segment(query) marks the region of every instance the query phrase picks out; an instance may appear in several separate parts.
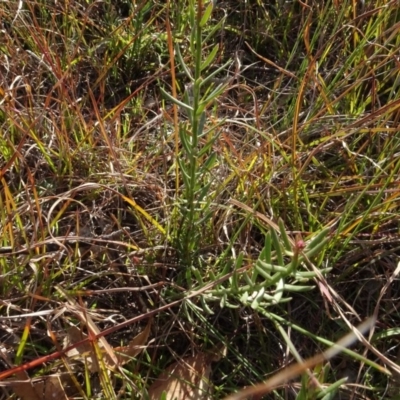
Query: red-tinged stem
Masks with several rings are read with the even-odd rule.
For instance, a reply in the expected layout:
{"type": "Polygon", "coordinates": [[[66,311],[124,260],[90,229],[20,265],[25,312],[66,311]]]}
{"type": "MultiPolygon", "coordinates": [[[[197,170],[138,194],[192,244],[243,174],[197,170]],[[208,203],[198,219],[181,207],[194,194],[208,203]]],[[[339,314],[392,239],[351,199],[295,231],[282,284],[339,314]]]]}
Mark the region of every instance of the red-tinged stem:
{"type": "Polygon", "coordinates": [[[31,369],[49,361],[59,358],[64,355],[69,351],[88,342],[105,336],[134,323],[153,316],[162,311],[166,310],[179,304],[185,300],[195,297],[228,279],[235,273],[245,272],[250,266],[246,266],[228,274],[222,277],[217,280],[206,285],[202,288],[189,294],[183,298],[170,303],[128,320],[114,327],[109,328],[95,335],[90,338],[88,337],[79,342],[69,346],[66,348],[55,352],[49,355],[41,357],[37,359],[16,367],[14,367],[0,373],[0,381],[5,379],[17,373],[31,369]]]}

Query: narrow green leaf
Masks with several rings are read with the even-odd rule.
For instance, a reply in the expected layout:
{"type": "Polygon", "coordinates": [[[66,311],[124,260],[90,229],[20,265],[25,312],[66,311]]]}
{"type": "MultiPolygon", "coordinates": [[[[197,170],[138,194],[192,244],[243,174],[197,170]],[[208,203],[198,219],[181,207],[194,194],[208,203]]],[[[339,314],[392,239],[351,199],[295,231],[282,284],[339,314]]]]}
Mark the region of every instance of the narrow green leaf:
{"type": "Polygon", "coordinates": [[[213,271],[210,268],[208,272],[209,276],[209,281],[213,281],[213,282],[217,280],[217,278],[213,271]]]}
{"type": "Polygon", "coordinates": [[[284,286],[285,286],[284,283],[283,279],[281,278],[278,282],[277,286],[276,291],[273,297],[274,297],[274,302],[275,300],[276,304],[280,304],[279,303],[282,298],[284,286]]]}
{"type": "Polygon", "coordinates": [[[249,294],[247,291],[243,293],[240,299],[241,302],[245,304],[247,304],[249,296],[249,294]]]}
{"type": "Polygon", "coordinates": [[[274,301],[274,297],[266,293],[264,293],[264,300],[265,300],[269,303],[275,302],[274,301]]]}
{"type": "Polygon", "coordinates": [[[201,66],[201,71],[202,71],[208,67],[214,60],[216,56],[219,49],[219,45],[218,44],[214,46],[214,47],[210,53],[207,57],[203,62],[201,66]]]}
{"type": "Polygon", "coordinates": [[[220,308],[224,308],[224,307],[226,304],[227,295],[225,294],[223,294],[220,298],[220,308]]]}
{"type": "Polygon", "coordinates": [[[206,117],[206,113],[205,112],[201,112],[201,114],[198,114],[197,111],[199,110],[195,110],[196,114],[200,116],[199,119],[197,130],[196,135],[197,133],[197,137],[200,137],[203,132],[205,124],[207,119],[206,117]]]}
{"type": "Polygon", "coordinates": [[[240,252],[236,259],[234,268],[236,269],[234,270],[240,269],[242,266],[244,257],[244,253],[242,252],[240,252]]]}
{"type": "Polygon", "coordinates": [[[199,152],[198,157],[200,158],[210,150],[210,149],[214,144],[216,140],[219,136],[220,135],[216,135],[205,144],[204,145],[199,152]]]}
{"type": "Polygon", "coordinates": [[[285,276],[292,276],[292,274],[294,274],[301,262],[301,257],[300,259],[297,253],[295,253],[292,257],[291,262],[286,266],[287,268],[285,276]]]}
{"type": "MultiPolygon", "coordinates": [[[[297,331],[324,344],[328,346],[336,346],[336,344],[320,336],[314,334],[308,331],[300,326],[288,321],[287,318],[281,316],[265,310],[266,309],[259,309],[259,312],[267,317],[280,322],[281,323],[291,327],[297,331]]],[[[382,367],[378,364],[374,362],[355,351],[343,347],[342,352],[347,355],[356,360],[358,360],[370,366],[379,371],[382,371],[382,367]]]]}
{"type": "Polygon", "coordinates": [[[201,168],[201,171],[207,172],[212,170],[216,164],[217,160],[216,152],[215,154],[214,152],[210,154],[208,158],[204,163],[201,168]]]}
{"type": "Polygon", "coordinates": [[[214,313],[212,309],[210,308],[205,300],[204,296],[201,296],[200,298],[204,312],[209,315],[213,315],[214,313]]]}
{"type": "Polygon", "coordinates": [[[211,38],[214,37],[215,33],[218,31],[220,31],[223,26],[226,19],[226,17],[223,17],[218,23],[214,24],[214,23],[212,24],[213,26],[211,30],[209,32],[207,28],[208,33],[204,40],[203,39],[203,43],[208,43],[211,38]]]}
{"type": "Polygon", "coordinates": [[[268,286],[271,286],[277,283],[281,278],[283,274],[280,272],[278,272],[273,275],[272,275],[271,279],[267,282],[268,286]]]}
{"type": "MultiPolygon", "coordinates": [[[[211,218],[213,214],[213,211],[211,210],[209,211],[207,211],[203,217],[197,219],[194,223],[197,226],[202,225],[203,227],[205,223],[210,221],[211,218]]],[[[205,211],[203,210],[202,210],[203,212],[205,211]]],[[[201,231],[203,231],[202,229],[201,231]]]]}
{"type": "Polygon", "coordinates": [[[187,155],[191,155],[193,153],[193,149],[191,143],[190,144],[191,138],[186,132],[186,129],[182,128],[184,127],[180,127],[179,132],[179,137],[180,137],[183,148],[185,151],[187,155]]]}
{"type": "Polygon", "coordinates": [[[236,309],[240,308],[240,305],[234,304],[227,302],[226,302],[225,306],[228,308],[232,309],[236,309]]]}
{"type": "Polygon", "coordinates": [[[193,112],[193,107],[175,98],[166,91],[161,87],[160,88],[161,92],[171,101],[176,104],[188,111],[193,112]]]}
{"type": "Polygon", "coordinates": [[[327,239],[324,239],[323,241],[317,244],[316,245],[316,246],[310,249],[306,249],[305,253],[309,259],[310,258],[314,256],[314,255],[319,253],[320,251],[325,245],[327,243],[327,239]]]}
{"type": "Polygon", "coordinates": [[[176,53],[178,57],[179,62],[181,65],[185,73],[193,83],[194,79],[195,78],[193,78],[190,70],[186,64],[181,53],[179,45],[176,45],[175,48],[176,53]]]}
{"type": "Polygon", "coordinates": [[[302,377],[301,382],[301,388],[299,392],[296,397],[296,400],[308,400],[307,397],[308,385],[309,387],[308,378],[308,377],[305,373],[302,377]]]}
{"type": "Polygon", "coordinates": [[[201,19],[200,23],[200,27],[204,27],[208,20],[210,16],[213,9],[213,1],[210,1],[201,19]]]}
{"type": "Polygon", "coordinates": [[[282,250],[279,238],[275,229],[270,228],[272,243],[273,243],[273,247],[276,253],[277,259],[279,265],[284,266],[284,263],[282,250]]]}
{"type": "MultiPolygon", "coordinates": [[[[225,124],[226,120],[226,118],[221,118],[216,124],[211,126],[211,128],[204,131],[202,135],[203,136],[209,135],[212,131],[214,131],[219,127],[225,124]]],[[[220,135],[220,133],[216,133],[214,137],[214,138],[218,138],[220,135]]]]}
{"type": "Polygon", "coordinates": [[[192,271],[194,275],[201,287],[205,286],[204,285],[204,282],[202,278],[201,274],[197,268],[193,267],[191,267],[192,271]]]}
{"type": "Polygon", "coordinates": [[[315,247],[322,241],[323,241],[329,232],[330,230],[330,228],[325,228],[327,229],[324,229],[315,236],[310,242],[307,246],[306,251],[315,247]]]}
{"type": "Polygon", "coordinates": [[[287,270],[287,266],[281,266],[268,263],[265,262],[261,260],[257,260],[256,262],[259,266],[267,271],[273,272],[273,273],[277,272],[281,272],[285,273],[287,270]]]}
{"type": "Polygon", "coordinates": [[[323,389],[318,393],[317,398],[317,399],[326,400],[332,400],[336,398],[336,396],[337,392],[340,387],[341,386],[347,382],[348,378],[349,377],[345,377],[331,384],[327,387],[323,389]]]}
{"type": "Polygon", "coordinates": [[[316,277],[316,273],[312,271],[296,271],[295,276],[296,279],[312,279],[316,277]]]}
{"type": "Polygon", "coordinates": [[[264,239],[264,246],[260,254],[260,257],[261,261],[268,263],[266,264],[271,264],[271,235],[269,231],[268,231],[264,239]]]}
{"type": "Polygon", "coordinates": [[[266,271],[258,265],[256,263],[253,268],[256,269],[256,270],[258,273],[260,275],[265,279],[268,281],[272,280],[271,279],[271,275],[266,271]]]}
{"type": "Polygon", "coordinates": [[[225,265],[219,276],[221,277],[227,274],[231,271],[232,267],[232,261],[230,260],[224,263],[225,265]]]}
{"type": "Polygon", "coordinates": [[[190,187],[190,175],[187,173],[186,168],[183,163],[183,161],[179,158],[177,159],[179,167],[182,173],[182,175],[181,175],[183,179],[185,187],[190,187]]]}
{"type": "Polygon", "coordinates": [[[163,391],[161,396],[160,399],[161,400],[167,400],[167,395],[166,391],[163,391]]]}
{"type": "Polygon", "coordinates": [[[379,340],[383,339],[387,339],[393,336],[397,336],[400,335],[400,328],[393,328],[385,330],[384,330],[373,335],[371,342],[372,343],[379,340]]]}
{"type": "MultiPolygon", "coordinates": [[[[192,101],[189,96],[191,89],[186,88],[184,91],[183,96],[183,102],[190,105],[192,102],[192,101]]],[[[194,113],[194,111],[192,111],[186,110],[186,114],[187,114],[190,125],[193,125],[194,113]]]]}
{"type": "Polygon", "coordinates": [[[304,292],[312,290],[316,287],[315,286],[309,285],[297,285],[285,284],[285,289],[286,291],[295,292],[304,292]]]}
{"type": "Polygon", "coordinates": [[[226,68],[230,63],[231,65],[232,60],[228,60],[228,61],[211,73],[211,74],[204,78],[200,84],[201,87],[205,86],[206,87],[210,84],[215,76],[220,72],[226,69],[226,68]]]}
{"type": "Polygon", "coordinates": [[[293,249],[286,231],[283,220],[280,218],[279,217],[278,224],[280,230],[282,241],[283,239],[285,249],[289,251],[292,251],[293,249]]]}
{"type": "Polygon", "coordinates": [[[251,308],[256,309],[259,307],[260,303],[263,299],[264,297],[265,289],[263,288],[261,288],[259,292],[257,294],[255,298],[251,304],[251,308]]]}
{"type": "Polygon", "coordinates": [[[218,96],[224,92],[226,88],[226,84],[220,84],[204,99],[201,100],[201,104],[205,106],[211,102],[211,101],[215,100],[218,96]]]}
{"type": "Polygon", "coordinates": [[[207,183],[202,187],[202,188],[200,192],[197,193],[197,205],[199,205],[198,203],[202,202],[205,197],[209,191],[209,189],[211,185],[212,182],[211,181],[207,183]]]}
{"type": "Polygon", "coordinates": [[[195,11],[196,13],[196,11],[193,3],[191,2],[189,2],[189,17],[190,23],[193,28],[195,27],[196,17],[195,11]]]}
{"type": "Polygon", "coordinates": [[[238,276],[236,272],[229,278],[230,288],[233,293],[237,293],[239,289],[238,280],[238,276]]]}
{"type": "Polygon", "coordinates": [[[250,278],[248,273],[245,272],[242,276],[243,276],[248,286],[252,287],[253,285],[254,287],[255,279],[258,275],[257,271],[253,268],[252,269],[252,277],[250,278]],[[253,278],[254,276],[254,280],[253,278]]]}
{"type": "MultiPolygon", "coordinates": [[[[186,281],[188,282],[190,289],[192,286],[193,279],[192,268],[191,270],[190,265],[186,265],[186,281]]],[[[190,244],[189,249],[192,249],[192,247],[190,244]]],[[[185,240],[187,237],[186,235],[185,240]]]]}

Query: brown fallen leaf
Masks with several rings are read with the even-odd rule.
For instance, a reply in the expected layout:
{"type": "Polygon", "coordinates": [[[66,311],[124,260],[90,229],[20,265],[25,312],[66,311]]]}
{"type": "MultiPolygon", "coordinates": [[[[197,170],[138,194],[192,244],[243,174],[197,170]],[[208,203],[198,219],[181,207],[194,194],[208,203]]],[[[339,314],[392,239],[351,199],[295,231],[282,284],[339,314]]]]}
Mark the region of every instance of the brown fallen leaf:
{"type": "MultiPolygon", "coordinates": [[[[94,322],[86,309],[84,308],[71,296],[61,287],[55,284],[55,287],[67,300],[69,304],[69,310],[74,313],[87,328],[90,333],[96,335],[100,334],[100,330],[94,322]]],[[[114,367],[117,367],[118,361],[111,347],[104,336],[100,336],[96,342],[97,343],[92,343],[93,347],[97,352],[98,348],[98,344],[103,348],[107,354],[107,358],[112,362],[114,367]]]]}
{"type": "Polygon", "coordinates": [[[120,365],[124,365],[139,354],[143,349],[145,344],[147,343],[150,331],[151,325],[152,320],[149,320],[149,322],[144,330],[132,339],[127,346],[117,347],[114,348],[118,361],[120,365]]]}
{"type": "MultiPolygon", "coordinates": [[[[89,371],[93,373],[99,371],[100,369],[96,356],[93,357],[93,348],[89,342],[86,342],[66,352],[66,356],[69,358],[73,358],[77,359],[81,362],[85,363],[88,367],[89,371]]],[[[74,326],[72,326],[67,330],[67,334],[64,340],[64,348],[68,347],[83,340],[87,338],[87,335],[83,333],[80,329],[74,326]]]]}
{"type": "Polygon", "coordinates": [[[11,380],[7,381],[10,387],[21,400],[69,400],[65,392],[59,375],[51,375],[29,380],[11,380]]]}
{"type": "MultiPolygon", "coordinates": [[[[16,377],[3,381],[1,386],[10,387],[21,400],[67,400],[68,398],[64,389],[70,385],[71,381],[69,374],[54,374],[50,376],[46,376],[41,378],[31,379],[26,371],[21,371],[16,373],[16,377]]],[[[9,366],[13,364],[6,353],[2,352],[2,358],[6,361],[9,366]]]]}
{"type": "Polygon", "coordinates": [[[207,400],[211,399],[211,389],[209,379],[211,368],[211,362],[214,361],[208,354],[203,353],[199,353],[195,356],[187,357],[169,366],[157,379],[151,386],[148,391],[149,396],[149,400],[159,400],[164,391],[166,394],[166,400],[207,400]]]}
{"type": "MultiPolygon", "coordinates": [[[[113,348],[119,366],[124,365],[141,352],[148,340],[151,326],[151,319],[145,329],[131,340],[127,346],[124,346],[113,348]]],[[[92,372],[98,372],[100,368],[96,355],[92,346],[89,342],[85,343],[77,346],[77,347],[66,352],[66,357],[76,358],[80,361],[86,363],[91,373],[92,372]]],[[[81,341],[87,338],[87,335],[82,332],[76,326],[71,326],[67,332],[66,340],[64,342],[64,348],[81,341]]],[[[101,341],[97,343],[101,350],[104,364],[111,370],[114,370],[117,366],[114,361],[104,349],[101,341]]]]}

